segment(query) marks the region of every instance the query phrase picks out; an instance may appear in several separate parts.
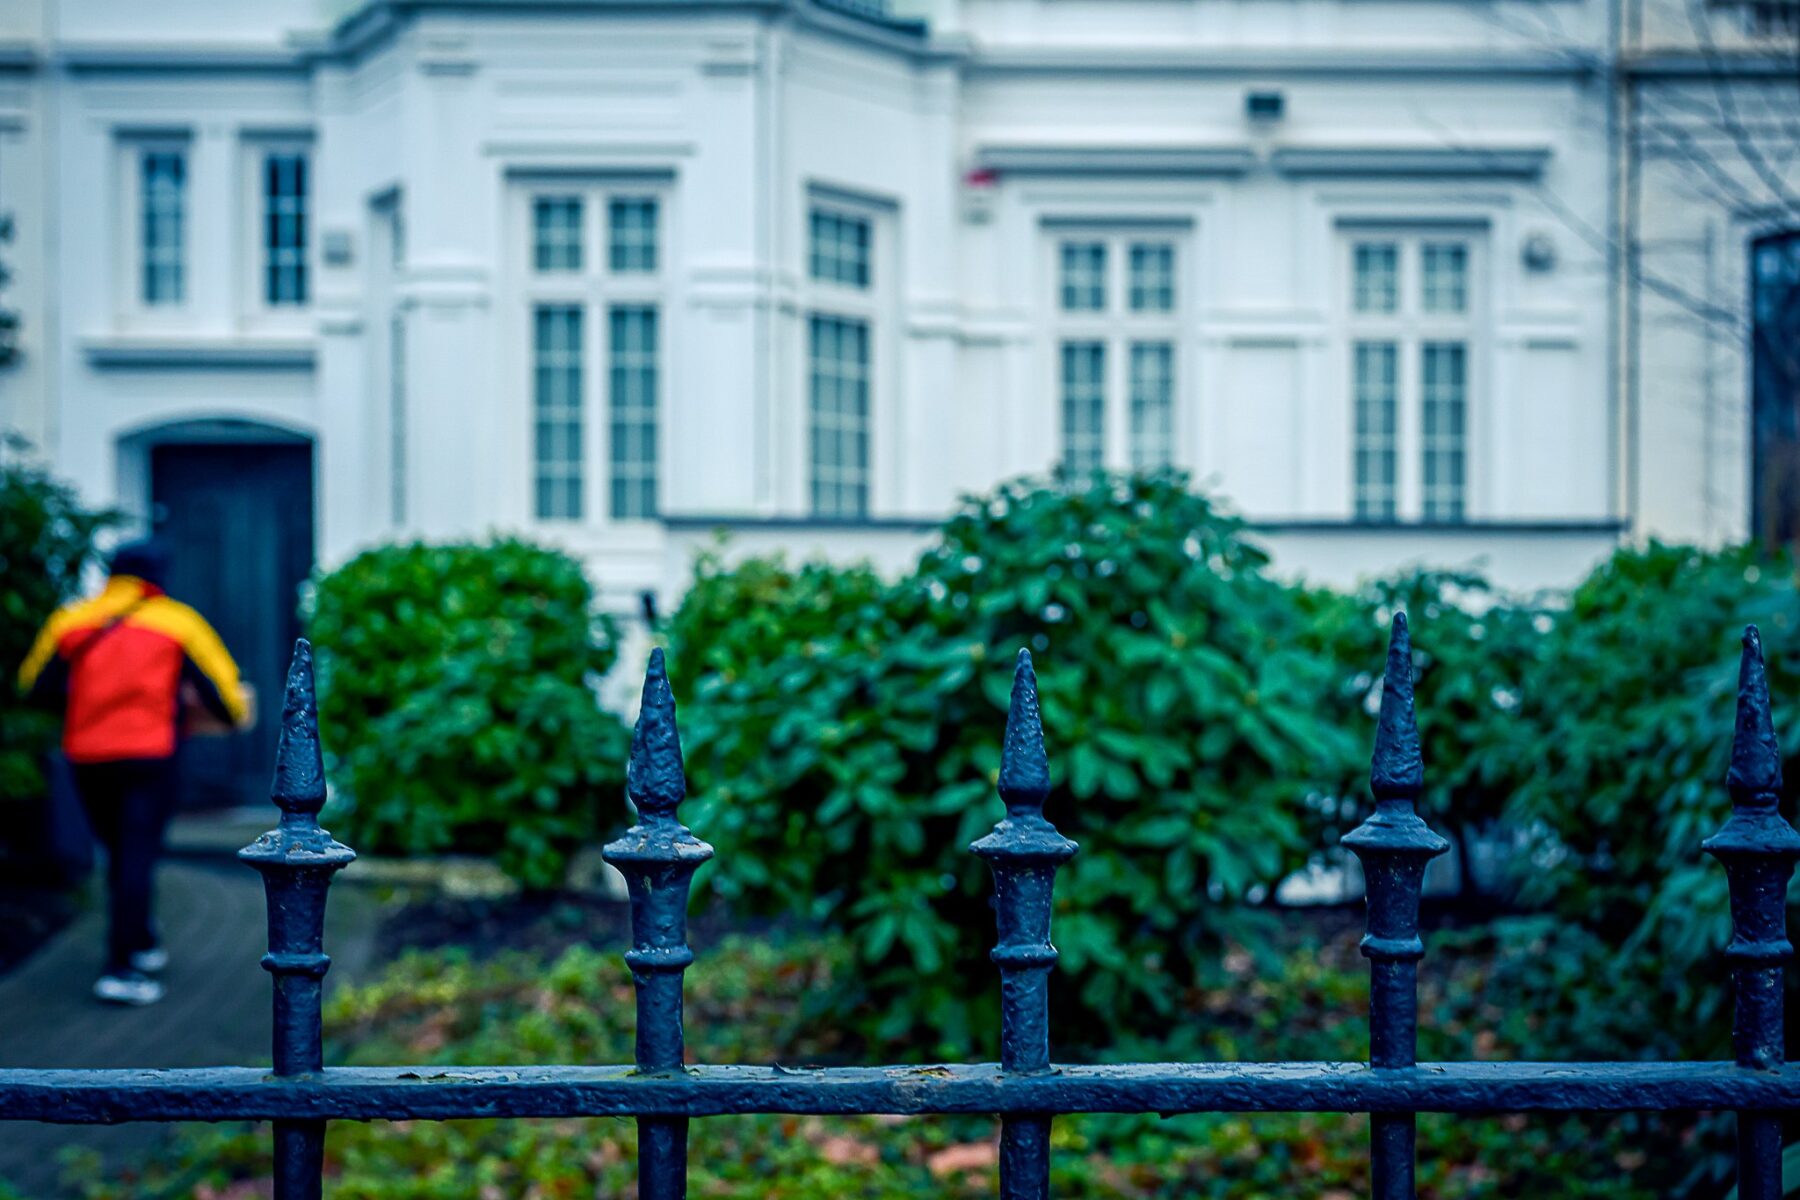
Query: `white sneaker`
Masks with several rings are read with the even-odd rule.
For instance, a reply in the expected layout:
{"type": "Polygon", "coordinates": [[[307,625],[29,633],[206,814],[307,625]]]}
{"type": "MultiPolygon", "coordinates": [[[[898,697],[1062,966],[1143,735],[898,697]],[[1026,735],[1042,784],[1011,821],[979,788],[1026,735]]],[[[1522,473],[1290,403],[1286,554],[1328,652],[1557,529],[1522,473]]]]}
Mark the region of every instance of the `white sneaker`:
{"type": "Polygon", "coordinates": [[[142,1006],[153,1004],[163,999],[165,992],[162,984],[135,971],[104,974],[94,984],[93,992],[96,998],[105,1002],[125,1005],[142,1006]]]}
{"type": "Polygon", "coordinates": [[[158,974],[167,967],[169,960],[168,951],[159,946],[133,953],[130,957],[130,966],[135,971],[147,974],[158,974]]]}

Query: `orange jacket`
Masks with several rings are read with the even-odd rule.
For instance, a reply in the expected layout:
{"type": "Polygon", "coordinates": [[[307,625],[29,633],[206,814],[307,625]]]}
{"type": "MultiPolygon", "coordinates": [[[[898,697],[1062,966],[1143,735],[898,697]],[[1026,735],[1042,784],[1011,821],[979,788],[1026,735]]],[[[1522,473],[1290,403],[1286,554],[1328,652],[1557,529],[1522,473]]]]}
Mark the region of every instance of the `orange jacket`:
{"type": "Polygon", "coordinates": [[[113,576],[99,595],[64,606],[47,621],[20,670],[19,685],[35,694],[63,693],[66,697],[63,749],[70,761],[80,763],[167,758],[176,751],[181,688],[183,681],[191,682],[209,708],[235,725],[244,723],[248,711],[237,667],[214,630],[195,610],[166,596],[158,587],[132,576],[113,576]]]}

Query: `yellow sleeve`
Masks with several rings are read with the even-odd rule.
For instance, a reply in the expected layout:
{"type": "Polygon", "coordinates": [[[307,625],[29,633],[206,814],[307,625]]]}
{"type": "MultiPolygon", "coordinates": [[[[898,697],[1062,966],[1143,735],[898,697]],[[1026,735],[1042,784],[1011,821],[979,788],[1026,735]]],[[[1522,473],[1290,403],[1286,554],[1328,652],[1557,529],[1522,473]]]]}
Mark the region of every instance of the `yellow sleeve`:
{"type": "Polygon", "coordinates": [[[181,605],[175,631],[188,658],[217,691],[234,725],[243,726],[248,718],[248,706],[241,682],[239,669],[218,634],[199,613],[181,605]]]}
{"type": "Polygon", "coordinates": [[[129,619],[132,624],[156,630],[175,641],[206,684],[217,692],[221,704],[234,725],[244,726],[249,716],[247,699],[243,691],[238,668],[218,635],[204,618],[191,607],[166,597],[159,597],[134,611],[129,619]]]}
{"type": "Polygon", "coordinates": [[[19,669],[17,679],[17,686],[21,692],[29,692],[57,652],[58,644],[67,624],[66,610],[59,610],[47,620],[38,633],[34,643],[19,669]]]}

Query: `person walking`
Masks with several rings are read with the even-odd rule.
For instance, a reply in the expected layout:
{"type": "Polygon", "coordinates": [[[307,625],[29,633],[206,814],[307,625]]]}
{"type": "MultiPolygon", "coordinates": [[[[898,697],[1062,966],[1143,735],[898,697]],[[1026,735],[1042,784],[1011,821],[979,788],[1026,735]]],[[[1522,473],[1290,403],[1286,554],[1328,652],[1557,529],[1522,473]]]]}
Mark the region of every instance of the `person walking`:
{"type": "Polygon", "coordinates": [[[161,1000],[165,989],[153,976],[166,966],[167,954],[158,943],[152,914],[155,871],[176,793],[175,757],[182,735],[183,709],[198,704],[220,722],[242,728],[250,710],[238,669],[219,636],[199,613],[163,593],[169,558],[159,543],[148,540],[124,544],[112,555],[107,583],[98,595],[66,605],[50,616],[19,672],[20,687],[34,696],[61,700],[65,710],[61,747],[83,807],[108,859],[109,929],[105,966],[93,989],[97,999],[140,1006],[161,1000]]]}

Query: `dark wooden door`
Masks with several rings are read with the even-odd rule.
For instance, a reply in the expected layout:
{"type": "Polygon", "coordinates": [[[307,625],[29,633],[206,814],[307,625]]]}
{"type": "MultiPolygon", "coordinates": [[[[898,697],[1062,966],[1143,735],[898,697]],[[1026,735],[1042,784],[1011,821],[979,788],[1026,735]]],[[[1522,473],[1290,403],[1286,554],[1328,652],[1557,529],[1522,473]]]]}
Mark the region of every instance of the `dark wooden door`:
{"type": "Polygon", "coordinates": [[[170,550],[169,593],[192,606],[212,623],[258,695],[259,719],[254,730],[229,737],[194,739],[183,752],[183,807],[220,807],[264,801],[271,778],[283,679],[293,640],[299,635],[298,591],[313,565],[313,470],[311,446],[306,444],[172,445],[157,446],[152,453],[152,497],[157,533],[170,550]]]}

